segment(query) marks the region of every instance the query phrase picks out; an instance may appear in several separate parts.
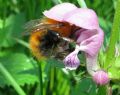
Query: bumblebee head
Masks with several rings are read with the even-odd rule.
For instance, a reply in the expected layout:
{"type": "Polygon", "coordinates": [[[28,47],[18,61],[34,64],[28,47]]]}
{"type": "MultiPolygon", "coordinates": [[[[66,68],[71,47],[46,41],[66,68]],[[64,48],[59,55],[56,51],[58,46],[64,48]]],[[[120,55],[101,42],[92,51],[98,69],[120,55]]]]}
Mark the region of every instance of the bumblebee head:
{"type": "Polygon", "coordinates": [[[47,33],[43,36],[42,36],[40,40],[40,44],[39,47],[41,51],[42,51],[44,55],[48,55],[48,51],[53,49],[56,48],[60,41],[59,33],[58,33],[53,30],[47,30],[47,33]]]}

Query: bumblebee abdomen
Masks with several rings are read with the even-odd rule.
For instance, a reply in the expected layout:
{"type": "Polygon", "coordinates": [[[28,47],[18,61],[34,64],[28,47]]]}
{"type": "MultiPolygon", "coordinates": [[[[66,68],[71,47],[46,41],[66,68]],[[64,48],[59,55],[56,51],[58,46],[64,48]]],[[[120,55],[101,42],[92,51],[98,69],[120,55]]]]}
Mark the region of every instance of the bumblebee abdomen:
{"type": "Polygon", "coordinates": [[[38,59],[46,58],[44,57],[46,56],[43,56],[42,52],[41,54],[40,44],[41,46],[41,41],[42,37],[46,34],[44,30],[44,32],[38,31],[36,32],[32,32],[32,33],[29,40],[30,46],[30,48],[34,56],[38,59]]]}
{"type": "Polygon", "coordinates": [[[39,59],[47,57],[50,57],[52,54],[53,53],[52,50],[56,48],[60,41],[60,39],[58,35],[60,35],[58,33],[53,30],[47,30],[46,32],[44,31],[33,32],[30,38],[30,47],[33,54],[35,56],[39,59]]]}

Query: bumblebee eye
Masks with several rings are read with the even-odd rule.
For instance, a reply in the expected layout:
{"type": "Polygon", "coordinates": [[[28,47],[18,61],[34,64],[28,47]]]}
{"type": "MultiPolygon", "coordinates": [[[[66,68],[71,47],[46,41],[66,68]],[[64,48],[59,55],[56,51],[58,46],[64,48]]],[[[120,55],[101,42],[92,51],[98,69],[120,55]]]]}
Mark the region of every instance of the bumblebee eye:
{"type": "Polygon", "coordinates": [[[61,35],[59,33],[53,30],[48,30],[48,34],[52,36],[50,37],[59,37],[61,35]]]}

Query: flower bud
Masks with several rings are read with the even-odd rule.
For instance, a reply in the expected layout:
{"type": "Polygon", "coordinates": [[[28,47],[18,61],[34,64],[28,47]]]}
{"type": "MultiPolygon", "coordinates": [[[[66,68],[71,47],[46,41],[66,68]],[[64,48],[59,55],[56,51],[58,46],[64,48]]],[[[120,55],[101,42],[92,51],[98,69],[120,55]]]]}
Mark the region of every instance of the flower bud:
{"type": "Polygon", "coordinates": [[[108,74],[104,71],[102,70],[98,70],[98,72],[97,70],[93,76],[93,79],[96,83],[100,85],[104,85],[108,83],[109,82],[109,78],[108,74]]]}

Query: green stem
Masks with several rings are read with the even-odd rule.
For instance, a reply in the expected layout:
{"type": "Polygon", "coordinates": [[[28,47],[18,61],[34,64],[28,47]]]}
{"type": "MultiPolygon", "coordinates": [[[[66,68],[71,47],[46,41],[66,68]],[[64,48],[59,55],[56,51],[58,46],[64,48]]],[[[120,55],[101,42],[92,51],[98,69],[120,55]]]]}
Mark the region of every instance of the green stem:
{"type": "Polygon", "coordinates": [[[62,0],[58,0],[58,1],[61,5],[62,1],[62,0]]]}
{"type": "Polygon", "coordinates": [[[19,95],[27,95],[25,93],[17,83],[13,77],[11,75],[2,64],[1,62],[0,65],[0,71],[4,76],[11,84],[17,92],[19,95]]]}
{"type": "Polygon", "coordinates": [[[41,62],[38,62],[39,71],[39,75],[40,85],[40,95],[43,95],[43,87],[42,74],[42,70],[41,63],[43,62],[39,61],[41,62]]]}
{"type": "Polygon", "coordinates": [[[119,29],[120,25],[120,0],[118,0],[116,9],[113,23],[111,35],[110,40],[109,46],[107,52],[105,63],[105,69],[111,65],[115,57],[114,58],[115,54],[115,46],[119,38],[119,31],[120,27],[119,29]]]}
{"type": "Polygon", "coordinates": [[[87,8],[87,6],[84,0],[77,0],[78,4],[83,8],[87,8]]]}
{"type": "Polygon", "coordinates": [[[29,49],[30,49],[29,44],[26,42],[22,40],[17,38],[13,38],[15,41],[29,49]]]}
{"type": "Polygon", "coordinates": [[[7,11],[6,6],[6,2],[7,4],[6,0],[4,1],[5,0],[2,1],[3,5],[3,28],[5,28],[6,20],[6,13],[7,11]]]}
{"type": "Polygon", "coordinates": [[[30,2],[33,0],[29,1],[30,0],[24,0],[25,5],[27,9],[27,13],[28,19],[33,19],[33,14],[34,6],[32,4],[34,3],[30,2]]]}
{"type": "Polygon", "coordinates": [[[50,87],[51,91],[55,91],[53,90],[54,84],[54,68],[51,67],[51,71],[50,82],[50,87]]]}
{"type": "Polygon", "coordinates": [[[107,95],[107,86],[98,86],[98,90],[97,95],[107,95]]]}
{"type": "Polygon", "coordinates": [[[45,0],[40,0],[40,6],[41,4],[40,9],[40,11],[43,12],[45,10],[46,2],[45,0]]]}

